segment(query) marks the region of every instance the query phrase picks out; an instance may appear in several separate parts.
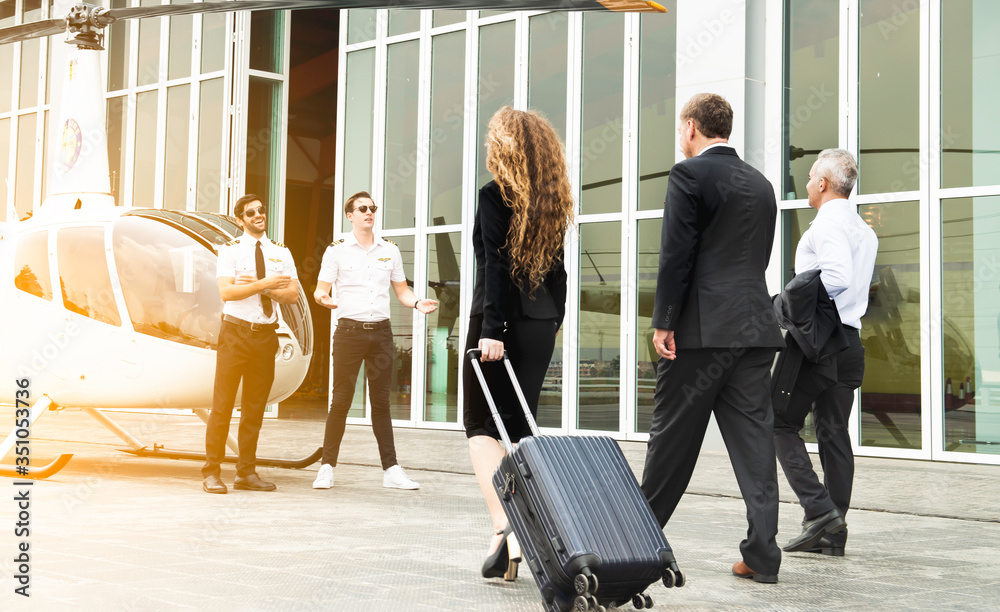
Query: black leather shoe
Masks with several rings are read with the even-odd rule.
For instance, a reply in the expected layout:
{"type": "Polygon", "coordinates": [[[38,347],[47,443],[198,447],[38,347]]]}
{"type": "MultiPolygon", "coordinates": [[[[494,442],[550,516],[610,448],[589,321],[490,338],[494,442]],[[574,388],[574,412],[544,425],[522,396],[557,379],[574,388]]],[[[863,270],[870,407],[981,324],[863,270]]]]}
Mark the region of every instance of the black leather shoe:
{"type": "Polygon", "coordinates": [[[831,534],[846,528],[847,524],[839,509],[835,508],[813,519],[802,521],[803,530],[800,535],[792,540],[782,549],[786,552],[800,552],[815,548],[820,539],[826,534],[831,534]]]}
{"type": "Polygon", "coordinates": [[[277,487],[274,483],[266,482],[261,479],[256,473],[254,473],[244,477],[237,476],[234,482],[234,489],[257,491],[275,491],[277,487]]]}
{"type": "Polygon", "coordinates": [[[228,491],[227,487],[218,475],[212,475],[205,478],[203,482],[203,488],[205,492],[216,494],[226,494],[228,491]]]}
{"type": "Polygon", "coordinates": [[[496,551],[485,559],[482,568],[482,576],[485,578],[506,577],[510,563],[508,550],[507,537],[511,532],[511,528],[509,525],[506,529],[494,535],[504,534],[504,538],[496,551]]]}
{"type": "Polygon", "coordinates": [[[814,547],[801,552],[813,553],[837,557],[841,557],[845,556],[845,546],[841,544],[836,544],[831,541],[825,536],[822,536],[814,547]]]}

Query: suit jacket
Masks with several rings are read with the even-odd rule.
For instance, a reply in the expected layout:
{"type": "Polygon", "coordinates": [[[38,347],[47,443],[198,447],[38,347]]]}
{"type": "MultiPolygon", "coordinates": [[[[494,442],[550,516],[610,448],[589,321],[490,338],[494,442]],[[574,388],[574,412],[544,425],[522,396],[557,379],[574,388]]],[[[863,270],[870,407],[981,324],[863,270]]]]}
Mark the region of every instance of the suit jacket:
{"type": "Polygon", "coordinates": [[[567,277],[561,253],[539,287],[530,295],[520,290],[511,277],[511,259],[506,245],[508,231],[513,213],[512,209],[504,203],[499,187],[495,181],[490,181],[479,191],[479,202],[473,230],[473,246],[477,266],[471,315],[483,314],[482,338],[502,340],[505,322],[523,318],[540,319],[556,319],[561,326],[565,313],[566,287],[567,277]]]}
{"type": "Polygon", "coordinates": [[[677,348],[753,347],[783,347],[784,341],[776,321],[764,274],[771,254],[777,211],[773,188],[762,174],[740,159],[732,147],[720,146],[706,150],[701,155],[676,163],[671,170],[665,202],[657,285],[652,327],[674,331],[677,348]]]}

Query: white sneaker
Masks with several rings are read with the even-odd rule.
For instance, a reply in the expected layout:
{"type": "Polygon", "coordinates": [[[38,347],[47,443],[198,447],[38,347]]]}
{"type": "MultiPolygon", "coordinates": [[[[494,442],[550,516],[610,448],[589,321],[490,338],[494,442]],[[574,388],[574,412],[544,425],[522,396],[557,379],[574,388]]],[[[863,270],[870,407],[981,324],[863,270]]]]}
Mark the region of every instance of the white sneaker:
{"type": "Polygon", "coordinates": [[[410,479],[406,474],[401,466],[397,464],[385,470],[383,481],[383,487],[388,488],[393,488],[409,490],[414,490],[419,489],[419,484],[410,479]]]}
{"type": "Polygon", "coordinates": [[[334,480],[334,470],[332,465],[326,464],[322,464],[317,476],[312,485],[314,489],[328,489],[332,487],[334,480]]]}

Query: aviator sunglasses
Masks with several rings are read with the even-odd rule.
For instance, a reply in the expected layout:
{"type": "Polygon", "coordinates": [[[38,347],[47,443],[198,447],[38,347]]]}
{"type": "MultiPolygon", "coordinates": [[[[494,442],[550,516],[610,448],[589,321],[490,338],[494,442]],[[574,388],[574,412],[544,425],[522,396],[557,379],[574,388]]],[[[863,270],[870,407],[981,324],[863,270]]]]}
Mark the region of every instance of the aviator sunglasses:
{"type": "Polygon", "coordinates": [[[252,209],[246,209],[243,214],[248,218],[252,218],[258,215],[258,214],[262,215],[266,215],[266,210],[262,207],[252,209]]]}
{"type": "Polygon", "coordinates": [[[376,205],[367,206],[369,205],[361,205],[354,208],[351,212],[356,212],[367,213],[369,208],[373,214],[378,210],[376,205]]]}

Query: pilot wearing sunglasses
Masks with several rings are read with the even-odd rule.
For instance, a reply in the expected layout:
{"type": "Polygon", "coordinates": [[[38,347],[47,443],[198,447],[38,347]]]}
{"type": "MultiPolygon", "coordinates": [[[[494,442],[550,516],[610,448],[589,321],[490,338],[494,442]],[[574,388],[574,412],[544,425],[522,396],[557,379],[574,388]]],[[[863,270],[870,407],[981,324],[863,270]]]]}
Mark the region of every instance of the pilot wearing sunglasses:
{"type": "Polygon", "coordinates": [[[425,314],[435,311],[439,305],[436,300],[418,298],[408,286],[399,249],[393,242],[375,236],[373,231],[377,207],[368,192],[358,192],[346,200],[344,210],[353,230],[329,246],[324,253],[314,298],[317,303],[334,311],[338,318],[333,339],[333,388],[331,405],[326,424],[322,463],[312,488],[329,489],[334,483],[334,471],[361,364],[365,364],[370,396],[372,425],[379,449],[385,488],[419,489],[419,484],[411,480],[398,464],[395,453],[390,412],[390,390],[394,359],[394,346],[390,320],[390,285],[401,304],[425,314]]]}

